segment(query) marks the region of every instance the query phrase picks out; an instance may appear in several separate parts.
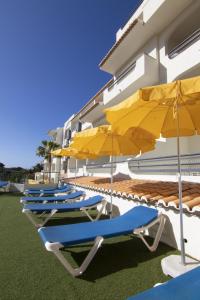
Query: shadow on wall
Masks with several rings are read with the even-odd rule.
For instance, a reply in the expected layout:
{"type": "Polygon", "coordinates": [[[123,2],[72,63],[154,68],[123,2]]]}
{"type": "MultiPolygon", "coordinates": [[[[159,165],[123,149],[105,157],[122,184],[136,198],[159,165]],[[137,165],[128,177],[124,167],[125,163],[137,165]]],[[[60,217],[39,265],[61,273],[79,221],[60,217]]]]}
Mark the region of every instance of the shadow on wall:
{"type": "Polygon", "coordinates": [[[162,64],[160,62],[159,66],[160,78],[160,84],[168,82],[167,81],[167,71],[166,67],[162,64]]]}
{"type": "MultiPolygon", "coordinates": [[[[112,207],[112,216],[115,217],[119,216],[120,214],[120,212],[119,207],[113,204],[112,207]]],[[[110,214],[111,210],[111,205],[108,201],[106,205],[106,210],[105,214],[108,215],[110,214]]]]}
{"type": "MultiPolygon", "coordinates": [[[[172,224],[168,216],[166,216],[166,221],[165,225],[164,230],[161,237],[161,241],[170,246],[176,249],[178,248],[178,246],[175,237],[173,229],[172,224]]],[[[154,238],[157,231],[158,225],[156,225],[149,229],[149,235],[154,238]]]]}

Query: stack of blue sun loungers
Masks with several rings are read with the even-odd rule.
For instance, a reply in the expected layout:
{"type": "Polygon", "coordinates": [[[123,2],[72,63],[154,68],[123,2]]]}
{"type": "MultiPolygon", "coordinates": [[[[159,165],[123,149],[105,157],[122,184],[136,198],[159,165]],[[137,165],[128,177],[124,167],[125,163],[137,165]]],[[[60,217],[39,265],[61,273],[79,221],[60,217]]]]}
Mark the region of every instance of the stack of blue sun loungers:
{"type": "Polygon", "coordinates": [[[4,190],[7,188],[8,184],[8,182],[6,181],[0,181],[0,190],[6,191],[4,190]]]}
{"type": "Polygon", "coordinates": [[[0,188],[6,187],[8,184],[8,182],[4,181],[0,181],[0,188]]]}
{"type": "Polygon", "coordinates": [[[126,300],[199,300],[200,298],[200,267],[198,267],[186,273],[168,281],[168,282],[162,284],[148,290],[137,295],[131,297],[126,300]]]}
{"type": "MultiPolygon", "coordinates": [[[[71,197],[75,197],[83,195],[77,192],[66,195],[53,197],[48,196],[56,191],[44,191],[43,197],[21,197],[21,202],[24,206],[22,212],[25,213],[32,223],[37,227],[39,227],[38,232],[40,237],[44,244],[45,248],[49,251],[53,252],[58,259],[72,276],[79,276],[85,271],[100,247],[104,239],[127,234],[136,234],[144,243],[150,251],[155,251],[157,248],[165,225],[166,217],[160,213],[155,209],[143,206],[138,206],[131,209],[123,215],[111,219],[99,220],[102,213],[106,207],[107,202],[103,196],[98,195],[71,203],[69,203],[71,197]],[[65,247],[70,247],[78,244],[82,244],[93,241],[94,244],[86,257],[80,267],[74,268],[66,259],[60,250],[65,247]],[[86,222],[68,225],[50,226],[45,227],[49,219],[57,212],[67,212],[76,211],[78,210],[84,212],[92,222],[86,222]],[[145,231],[154,226],[155,224],[157,227],[157,232],[153,244],[149,245],[144,236],[145,231]],[[42,214],[40,215],[48,214],[42,224],[37,224],[33,217],[34,214],[42,214]],[[89,212],[92,208],[98,208],[98,212],[96,218],[92,217],[89,212]],[[47,192],[48,197],[44,197],[46,193],[47,192]]],[[[36,191],[35,194],[37,195],[42,191],[36,191]]],[[[69,189],[72,187],[68,186],[64,189],[69,189]]],[[[29,191],[30,194],[34,192],[33,190],[29,191]]]]}

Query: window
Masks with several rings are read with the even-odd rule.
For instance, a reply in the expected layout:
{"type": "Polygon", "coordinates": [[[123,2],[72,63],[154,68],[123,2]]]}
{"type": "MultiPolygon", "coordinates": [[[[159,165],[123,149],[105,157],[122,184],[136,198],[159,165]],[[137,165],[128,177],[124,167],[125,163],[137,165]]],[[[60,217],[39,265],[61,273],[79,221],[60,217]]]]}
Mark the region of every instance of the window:
{"type": "Polygon", "coordinates": [[[76,126],[76,131],[79,132],[82,130],[82,123],[79,121],[76,126]]]}
{"type": "Polygon", "coordinates": [[[71,138],[71,130],[69,129],[67,130],[66,130],[65,134],[65,138],[68,140],[72,139],[71,138]]]}
{"type": "Polygon", "coordinates": [[[64,160],[66,161],[63,161],[63,163],[62,167],[64,172],[67,173],[68,164],[68,160],[64,160]]]}
{"type": "Polygon", "coordinates": [[[69,140],[67,140],[64,145],[64,147],[68,147],[69,145],[69,140]]]}

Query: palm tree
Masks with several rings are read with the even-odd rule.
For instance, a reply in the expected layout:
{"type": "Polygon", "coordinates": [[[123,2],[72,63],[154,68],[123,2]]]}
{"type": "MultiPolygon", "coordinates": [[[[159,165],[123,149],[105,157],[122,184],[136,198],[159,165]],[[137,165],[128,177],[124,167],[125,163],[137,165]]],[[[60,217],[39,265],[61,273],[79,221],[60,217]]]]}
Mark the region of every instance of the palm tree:
{"type": "Polygon", "coordinates": [[[41,144],[37,149],[35,154],[41,157],[42,157],[48,161],[49,177],[49,181],[50,183],[51,173],[51,169],[52,159],[51,152],[56,149],[60,147],[61,146],[52,141],[43,140],[42,142],[41,140],[41,144]]]}

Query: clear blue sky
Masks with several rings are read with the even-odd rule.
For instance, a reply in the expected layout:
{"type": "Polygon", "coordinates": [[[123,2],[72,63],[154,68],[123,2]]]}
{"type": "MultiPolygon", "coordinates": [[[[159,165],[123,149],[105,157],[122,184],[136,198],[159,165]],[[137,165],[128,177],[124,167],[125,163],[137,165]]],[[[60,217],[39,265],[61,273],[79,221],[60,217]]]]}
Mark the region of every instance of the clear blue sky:
{"type": "Polygon", "coordinates": [[[114,43],[116,32],[130,16],[139,0],[6,0],[0,2],[0,138],[0,161],[7,166],[15,166],[30,167],[42,160],[34,154],[42,139],[48,139],[47,133],[49,129],[63,126],[64,122],[74,113],[78,111],[110,78],[109,74],[99,70],[98,65],[100,61],[114,43]]]}

